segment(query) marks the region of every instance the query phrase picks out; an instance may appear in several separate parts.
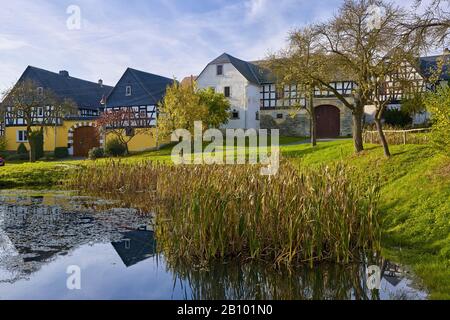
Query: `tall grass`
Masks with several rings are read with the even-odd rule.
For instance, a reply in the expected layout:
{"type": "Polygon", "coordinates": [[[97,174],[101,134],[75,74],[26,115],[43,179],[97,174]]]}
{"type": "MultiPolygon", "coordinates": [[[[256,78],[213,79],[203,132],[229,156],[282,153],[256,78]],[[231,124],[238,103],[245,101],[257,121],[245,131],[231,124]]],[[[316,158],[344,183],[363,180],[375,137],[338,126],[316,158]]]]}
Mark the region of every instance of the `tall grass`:
{"type": "Polygon", "coordinates": [[[370,182],[366,179],[355,179],[353,170],[341,164],[331,167],[323,167],[319,170],[299,170],[287,162],[282,162],[278,175],[270,177],[260,176],[259,166],[167,166],[146,162],[131,164],[111,161],[107,163],[88,166],[77,172],[66,186],[101,195],[108,195],[125,199],[132,205],[144,211],[156,212],[156,232],[159,245],[167,256],[202,262],[218,259],[238,258],[269,261],[279,265],[289,265],[327,261],[346,263],[357,260],[362,251],[378,251],[380,247],[380,232],[377,207],[379,192],[378,183],[370,182]]]}

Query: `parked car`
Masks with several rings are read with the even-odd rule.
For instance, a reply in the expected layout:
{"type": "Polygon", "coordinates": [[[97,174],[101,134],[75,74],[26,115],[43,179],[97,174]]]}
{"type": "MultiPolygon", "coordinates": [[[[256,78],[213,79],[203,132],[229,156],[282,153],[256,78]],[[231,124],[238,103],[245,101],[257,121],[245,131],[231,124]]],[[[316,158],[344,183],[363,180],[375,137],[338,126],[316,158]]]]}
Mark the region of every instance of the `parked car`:
{"type": "Polygon", "coordinates": [[[5,160],[4,159],[0,157],[0,167],[3,166],[5,166],[5,160]]]}

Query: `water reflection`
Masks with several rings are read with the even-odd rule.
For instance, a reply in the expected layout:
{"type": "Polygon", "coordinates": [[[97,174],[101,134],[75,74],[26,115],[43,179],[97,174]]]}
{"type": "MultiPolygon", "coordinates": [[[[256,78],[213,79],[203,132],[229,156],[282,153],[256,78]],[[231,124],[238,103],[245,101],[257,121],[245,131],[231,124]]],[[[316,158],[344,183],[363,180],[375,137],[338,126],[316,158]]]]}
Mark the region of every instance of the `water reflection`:
{"type": "Polygon", "coordinates": [[[306,267],[295,270],[275,270],[263,264],[242,264],[236,263],[195,266],[169,261],[162,255],[158,254],[150,217],[139,216],[134,209],[118,208],[116,203],[63,193],[51,193],[32,196],[25,192],[1,192],[0,197],[0,299],[223,299],[390,299],[425,299],[427,294],[413,288],[400,267],[385,261],[382,266],[383,274],[381,290],[371,291],[366,287],[366,267],[359,265],[343,266],[325,265],[311,269],[306,267]],[[78,265],[82,268],[83,286],[81,291],[69,291],[66,286],[66,268],[70,265],[78,265]]]}

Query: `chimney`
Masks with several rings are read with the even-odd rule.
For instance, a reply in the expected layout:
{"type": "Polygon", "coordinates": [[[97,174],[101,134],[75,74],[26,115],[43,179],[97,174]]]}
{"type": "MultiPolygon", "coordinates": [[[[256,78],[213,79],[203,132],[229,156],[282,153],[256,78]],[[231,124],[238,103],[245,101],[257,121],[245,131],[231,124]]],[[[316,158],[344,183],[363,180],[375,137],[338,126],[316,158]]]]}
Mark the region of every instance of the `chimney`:
{"type": "Polygon", "coordinates": [[[103,81],[104,80],[100,79],[99,78],[98,83],[102,88],[103,86],[103,81]]]}
{"type": "Polygon", "coordinates": [[[67,78],[69,77],[69,72],[65,70],[61,70],[60,72],[59,70],[59,75],[67,78]]]}

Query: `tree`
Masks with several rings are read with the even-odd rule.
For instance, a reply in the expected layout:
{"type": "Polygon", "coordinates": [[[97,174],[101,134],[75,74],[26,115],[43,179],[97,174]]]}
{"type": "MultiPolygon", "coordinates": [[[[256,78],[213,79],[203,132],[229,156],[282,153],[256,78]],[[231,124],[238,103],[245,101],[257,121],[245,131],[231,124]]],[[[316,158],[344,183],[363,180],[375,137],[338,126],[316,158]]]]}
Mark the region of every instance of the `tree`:
{"type": "MultiPolygon", "coordinates": [[[[392,102],[399,90],[407,88],[410,82],[409,73],[405,73],[400,69],[416,62],[421,45],[421,40],[406,34],[404,26],[408,16],[404,10],[382,0],[346,0],[336,16],[326,23],[317,26],[321,39],[322,48],[329,55],[330,61],[342,67],[344,74],[350,75],[358,85],[353,94],[355,102],[351,104],[337,94],[336,95],[346,106],[352,110],[353,116],[355,147],[357,151],[362,150],[362,120],[365,105],[372,104],[376,107],[375,121],[386,156],[391,156],[382,127],[382,115],[388,104],[392,102]]],[[[332,92],[337,91],[330,88],[332,92]]]]}
{"type": "MultiPolygon", "coordinates": [[[[279,86],[282,88],[295,84],[297,88],[297,95],[298,103],[295,109],[300,109],[305,108],[310,118],[310,127],[311,143],[313,147],[317,145],[316,123],[316,119],[314,103],[315,95],[315,89],[321,87],[321,83],[316,80],[319,78],[324,80],[329,73],[323,68],[325,65],[324,60],[325,56],[318,51],[316,39],[316,34],[313,28],[309,27],[305,27],[290,34],[289,48],[269,57],[267,65],[275,75],[279,86]],[[306,99],[303,106],[302,103],[302,98],[306,99]]],[[[292,97],[283,97],[289,99],[292,97]]]]}
{"type": "Polygon", "coordinates": [[[40,88],[38,84],[31,80],[27,79],[18,83],[4,93],[4,99],[0,106],[2,116],[6,115],[10,118],[17,119],[23,119],[26,128],[27,136],[30,148],[29,153],[31,162],[36,162],[36,149],[39,137],[42,135],[44,129],[50,126],[60,124],[65,116],[72,113],[76,109],[76,105],[72,100],[66,99],[62,99],[49,89],[40,88]]]}
{"type": "Polygon", "coordinates": [[[421,39],[421,41],[432,47],[441,46],[448,46],[448,39],[450,28],[450,0],[433,0],[428,5],[424,5],[424,0],[416,0],[413,7],[413,12],[409,20],[405,25],[407,28],[407,34],[421,39]],[[415,13],[420,12],[422,7],[424,7],[424,13],[415,13]]]}
{"type": "MultiPolygon", "coordinates": [[[[96,127],[99,135],[103,134],[106,136],[110,134],[114,136],[125,148],[127,154],[129,154],[129,144],[137,135],[144,134],[151,134],[151,127],[148,127],[146,122],[145,124],[141,123],[143,121],[136,112],[128,109],[124,110],[108,110],[102,113],[96,122],[96,127]]],[[[143,120],[147,122],[147,119],[143,120]]]]}
{"type": "Polygon", "coordinates": [[[432,131],[432,141],[437,150],[450,157],[450,89],[448,86],[438,87],[436,92],[428,94],[425,99],[425,104],[432,117],[433,124],[432,131]]]}
{"type": "Polygon", "coordinates": [[[195,84],[192,86],[182,86],[176,82],[172,86],[168,87],[163,101],[159,105],[158,131],[161,136],[170,136],[176,129],[186,129],[194,133],[194,122],[198,121],[202,121],[205,130],[208,128],[217,127],[228,122],[229,117],[230,105],[229,101],[221,94],[216,93],[210,88],[201,90],[197,90],[195,84]]]}

